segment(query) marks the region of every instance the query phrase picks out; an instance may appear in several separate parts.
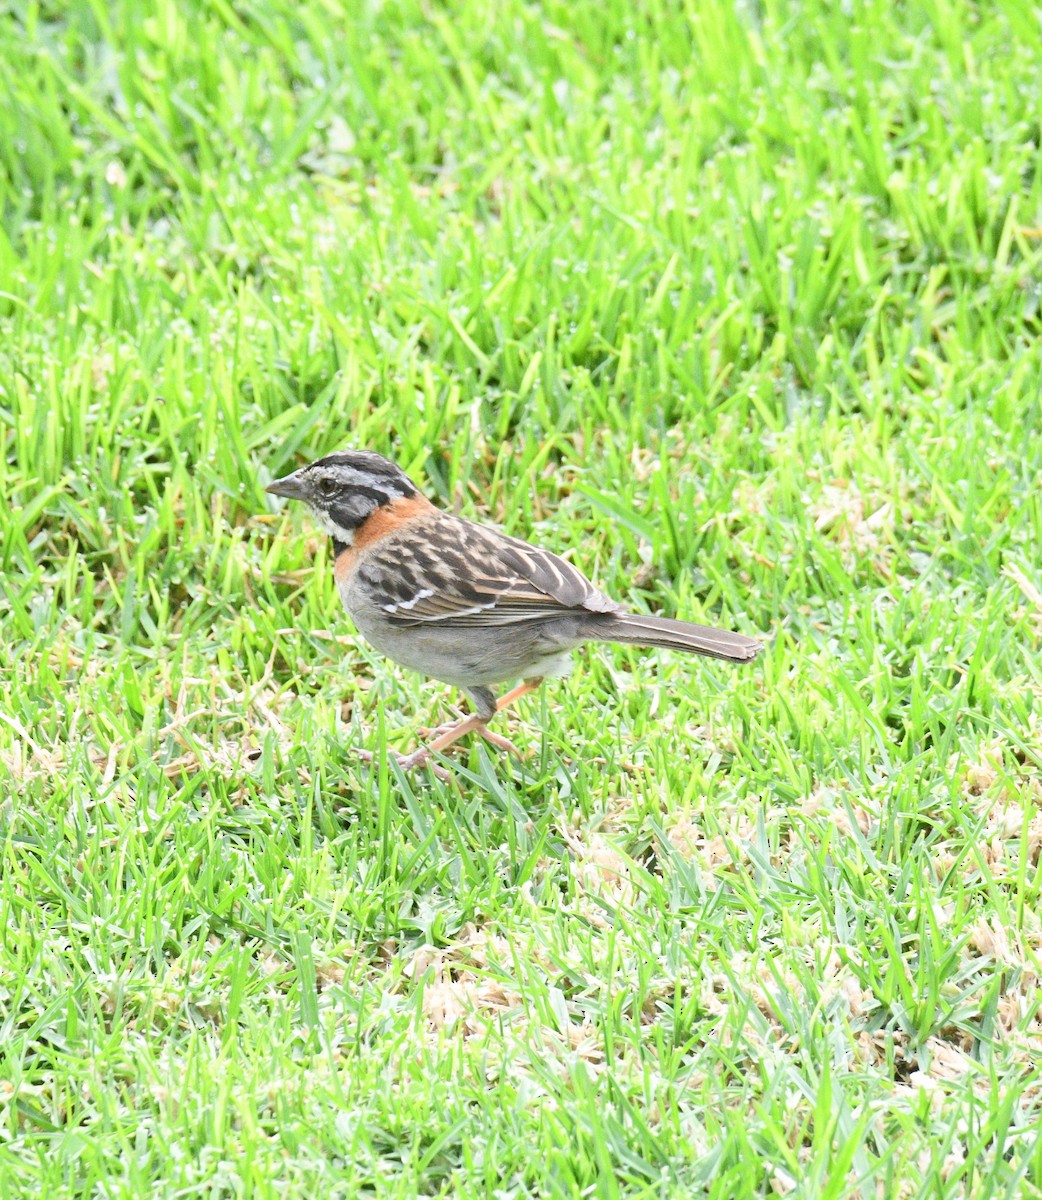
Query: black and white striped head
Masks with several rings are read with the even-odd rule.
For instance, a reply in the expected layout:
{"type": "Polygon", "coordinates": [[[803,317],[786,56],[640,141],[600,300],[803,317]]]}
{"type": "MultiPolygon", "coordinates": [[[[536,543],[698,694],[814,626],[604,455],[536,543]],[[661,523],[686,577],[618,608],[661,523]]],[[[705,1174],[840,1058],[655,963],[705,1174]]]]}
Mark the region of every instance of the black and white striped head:
{"type": "Polygon", "coordinates": [[[339,544],[352,545],[355,532],[376,509],[397,499],[415,497],[417,489],[397,465],[377,453],[368,451],[348,451],[331,454],[271,483],[265,490],[271,494],[303,501],[309,508],[317,524],[339,544]]]}

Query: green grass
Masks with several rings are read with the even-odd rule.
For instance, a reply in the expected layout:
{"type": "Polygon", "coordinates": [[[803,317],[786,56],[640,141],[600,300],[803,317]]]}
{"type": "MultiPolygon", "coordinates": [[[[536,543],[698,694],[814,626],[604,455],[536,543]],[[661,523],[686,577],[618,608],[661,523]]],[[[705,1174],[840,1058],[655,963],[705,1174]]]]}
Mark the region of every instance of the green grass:
{"type": "Polygon", "coordinates": [[[11,1],[1,5],[0,85],[0,1198],[240,1197],[1009,1197],[1042,1195],[1042,568],[1042,175],[1037,108],[1042,11],[1021,1],[747,0],[450,3],[11,1]],[[348,444],[392,454],[441,503],[563,552],[630,605],[767,634],[769,650],[749,669],[618,648],[595,651],[501,725],[528,755],[515,762],[470,745],[455,759],[456,786],[358,761],[355,748],[406,747],[456,701],[448,689],[400,672],[357,640],[339,608],[323,539],[261,489],[293,465],[348,444]]]}

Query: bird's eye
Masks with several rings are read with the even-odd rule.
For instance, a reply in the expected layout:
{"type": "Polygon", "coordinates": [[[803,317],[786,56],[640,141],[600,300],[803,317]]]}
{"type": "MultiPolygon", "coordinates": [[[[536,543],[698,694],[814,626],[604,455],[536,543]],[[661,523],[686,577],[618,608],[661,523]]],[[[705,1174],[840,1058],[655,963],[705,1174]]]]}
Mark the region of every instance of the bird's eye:
{"type": "Polygon", "coordinates": [[[332,478],[322,478],[318,484],[318,488],[321,494],[326,497],[331,497],[338,491],[338,485],[332,478]]]}

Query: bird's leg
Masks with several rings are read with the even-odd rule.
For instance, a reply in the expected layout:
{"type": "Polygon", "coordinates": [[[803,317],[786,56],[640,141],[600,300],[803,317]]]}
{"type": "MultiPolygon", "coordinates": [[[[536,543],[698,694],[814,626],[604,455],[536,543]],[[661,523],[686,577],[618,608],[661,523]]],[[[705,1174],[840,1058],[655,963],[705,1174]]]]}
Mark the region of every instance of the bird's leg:
{"type": "MultiPolygon", "coordinates": [[[[500,712],[523,696],[537,689],[541,683],[541,679],[524,680],[496,701],[496,713],[500,712]]],[[[484,740],[499,749],[522,757],[521,753],[513,743],[507,738],[490,730],[483,724],[477,731],[484,740]]]]}
{"type": "Polygon", "coordinates": [[[483,730],[485,725],[485,720],[479,713],[472,713],[462,719],[443,731],[422,749],[429,753],[440,752],[446,749],[468,733],[483,730]]]}
{"type": "MultiPolygon", "coordinates": [[[[422,747],[406,756],[394,750],[389,751],[401,768],[407,770],[424,764],[429,757],[429,752],[426,747],[422,747]]],[[[431,770],[440,779],[446,782],[452,781],[452,773],[437,764],[430,763],[431,770]]],[[[363,748],[356,751],[359,758],[365,763],[373,763],[376,757],[373,751],[363,748]]]]}
{"type": "Polygon", "coordinates": [[[501,711],[523,696],[537,689],[542,682],[542,677],[525,680],[496,701],[496,712],[501,711]]]}
{"type": "MultiPolygon", "coordinates": [[[[468,733],[476,731],[485,734],[486,719],[478,713],[472,713],[448,728],[427,745],[422,745],[410,754],[398,757],[399,766],[406,770],[428,764],[433,753],[444,751],[468,733]]],[[[434,764],[429,764],[440,778],[450,778],[449,773],[434,764]]]]}
{"type": "MultiPolygon", "coordinates": [[[[433,752],[443,751],[472,730],[483,729],[485,724],[495,713],[495,699],[493,693],[485,688],[468,691],[476,711],[452,724],[435,731],[434,740],[405,755],[391,751],[400,767],[405,771],[428,764],[438,778],[448,781],[453,777],[446,769],[429,761],[433,752]]],[[[373,761],[373,752],[363,751],[362,756],[365,761],[373,761]]]]}
{"type": "MultiPolygon", "coordinates": [[[[459,721],[441,726],[434,730],[435,740],[426,747],[431,751],[440,751],[468,733],[475,732],[490,744],[501,750],[521,756],[517,748],[505,737],[487,728],[487,722],[491,717],[482,719],[475,713],[459,721]]],[[[524,681],[517,685],[502,697],[495,701],[495,712],[498,713],[523,696],[537,689],[542,681],[541,677],[524,681]]]]}
{"type": "MultiPolygon", "coordinates": [[[[395,754],[400,768],[407,770],[427,764],[440,779],[447,780],[452,777],[444,768],[429,762],[431,754],[443,752],[468,733],[475,732],[496,748],[522,757],[521,753],[509,739],[488,729],[487,724],[491,717],[525,695],[538,688],[543,679],[538,678],[523,681],[498,700],[494,700],[491,693],[486,689],[471,695],[479,710],[454,723],[436,730],[434,740],[407,755],[395,754]]],[[[364,761],[372,761],[374,756],[371,751],[359,751],[364,761]]]]}

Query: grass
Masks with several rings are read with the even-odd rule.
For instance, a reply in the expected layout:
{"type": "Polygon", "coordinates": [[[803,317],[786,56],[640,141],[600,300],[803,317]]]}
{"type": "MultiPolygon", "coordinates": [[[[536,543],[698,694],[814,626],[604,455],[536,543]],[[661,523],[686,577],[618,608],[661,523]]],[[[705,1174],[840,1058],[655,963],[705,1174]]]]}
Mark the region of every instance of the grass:
{"type": "Polygon", "coordinates": [[[81,1197],[1005,1197],[1042,1195],[1042,870],[1042,436],[1042,166],[1036,110],[1042,12],[1023,2],[756,0],[346,4],[333,0],[7,2],[0,44],[0,674],[0,1197],[81,1197]],[[504,762],[474,744],[455,760],[456,786],[357,760],[355,747],[410,746],[417,726],[449,715],[449,690],[398,671],[355,639],[334,593],[326,545],[304,519],[265,498],[263,484],[296,464],[347,444],[392,454],[443,504],[564,552],[630,605],[766,633],[769,651],[750,669],[617,648],[594,652],[503,724],[528,757],[504,762]]]}

